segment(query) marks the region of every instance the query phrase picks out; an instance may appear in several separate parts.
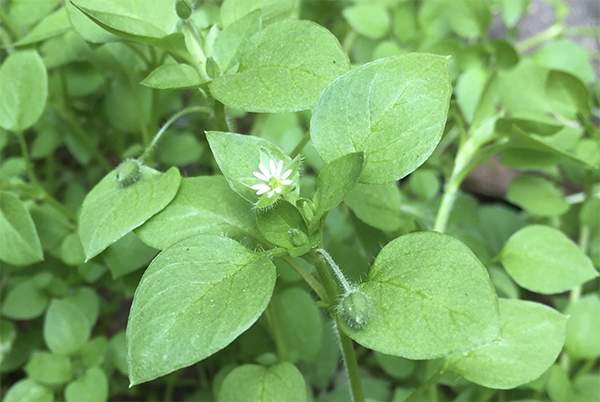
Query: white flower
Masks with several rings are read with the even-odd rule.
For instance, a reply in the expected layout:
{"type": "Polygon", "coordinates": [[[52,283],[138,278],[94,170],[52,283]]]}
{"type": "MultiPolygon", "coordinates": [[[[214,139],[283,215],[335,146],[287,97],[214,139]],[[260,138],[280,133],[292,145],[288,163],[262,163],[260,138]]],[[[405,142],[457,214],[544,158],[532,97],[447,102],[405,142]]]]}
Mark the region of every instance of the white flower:
{"type": "Polygon", "coordinates": [[[251,187],[252,189],[257,190],[257,195],[261,195],[268,192],[268,198],[270,198],[276,193],[278,194],[282,192],[282,186],[286,186],[292,184],[292,180],[288,179],[293,169],[288,169],[282,175],[283,165],[283,161],[280,161],[276,164],[275,160],[269,160],[269,169],[261,163],[259,167],[260,172],[253,172],[254,176],[265,183],[256,184],[251,187]]]}

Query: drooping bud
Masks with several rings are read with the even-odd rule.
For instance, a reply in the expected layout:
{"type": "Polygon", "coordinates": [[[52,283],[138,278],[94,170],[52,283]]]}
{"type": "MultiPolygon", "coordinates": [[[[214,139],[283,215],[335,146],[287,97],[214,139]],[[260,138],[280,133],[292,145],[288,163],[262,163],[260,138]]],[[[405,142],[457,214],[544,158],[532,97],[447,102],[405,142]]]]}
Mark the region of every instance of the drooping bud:
{"type": "Polygon", "coordinates": [[[339,311],[351,328],[360,329],[364,327],[370,320],[371,312],[370,302],[367,296],[361,290],[354,289],[343,297],[339,305],[339,311]]]}
{"type": "Polygon", "coordinates": [[[191,15],[193,11],[192,3],[188,0],[177,0],[175,6],[178,17],[182,19],[188,19],[191,15]]]}
{"type": "Polygon", "coordinates": [[[116,176],[118,184],[123,188],[128,187],[138,181],[141,176],[141,164],[136,160],[132,159],[128,159],[118,166],[116,176]]]}

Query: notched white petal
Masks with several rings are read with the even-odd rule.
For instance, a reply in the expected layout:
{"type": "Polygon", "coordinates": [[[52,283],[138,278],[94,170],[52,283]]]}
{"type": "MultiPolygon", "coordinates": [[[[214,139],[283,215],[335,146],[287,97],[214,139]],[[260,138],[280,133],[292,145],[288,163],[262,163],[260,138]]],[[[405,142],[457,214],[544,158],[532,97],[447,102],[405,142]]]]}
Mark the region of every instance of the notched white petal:
{"type": "Polygon", "coordinates": [[[257,178],[264,181],[268,181],[269,179],[261,173],[257,172],[253,172],[253,175],[257,178]]]}
{"type": "Polygon", "coordinates": [[[287,179],[288,176],[292,173],[292,169],[288,169],[281,177],[283,179],[287,179]]]}
{"type": "Polygon", "coordinates": [[[271,177],[271,175],[269,171],[264,165],[260,164],[259,163],[259,168],[260,170],[264,175],[267,179],[271,177]]]}

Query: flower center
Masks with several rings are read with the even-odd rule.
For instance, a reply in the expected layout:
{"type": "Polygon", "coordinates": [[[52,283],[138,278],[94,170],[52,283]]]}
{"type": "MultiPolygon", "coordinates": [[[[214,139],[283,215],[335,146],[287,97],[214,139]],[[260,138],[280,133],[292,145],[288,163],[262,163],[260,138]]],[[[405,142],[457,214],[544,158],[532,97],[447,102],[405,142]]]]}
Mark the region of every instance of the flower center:
{"type": "Polygon", "coordinates": [[[268,182],[269,185],[271,189],[276,189],[274,188],[280,187],[280,179],[279,179],[276,177],[271,177],[268,182]]]}

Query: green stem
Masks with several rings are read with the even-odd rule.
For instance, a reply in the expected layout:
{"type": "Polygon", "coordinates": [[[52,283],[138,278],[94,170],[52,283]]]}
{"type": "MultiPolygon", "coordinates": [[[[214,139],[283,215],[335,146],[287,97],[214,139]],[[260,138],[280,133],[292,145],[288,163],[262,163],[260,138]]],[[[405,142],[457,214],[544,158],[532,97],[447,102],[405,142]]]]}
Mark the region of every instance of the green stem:
{"type": "Polygon", "coordinates": [[[271,301],[268,305],[266,311],[266,315],[276,347],[279,358],[283,361],[289,360],[289,356],[287,347],[280,323],[278,319],[273,302],[273,298],[271,301]]]}
{"type": "Polygon", "coordinates": [[[295,158],[302,150],[306,145],[310,139],[310,130],[307,130],[307,131],[300,142],[297,145],[291,153],[290,156],[291,158],[295,158]]]}
{"type": "Polygon", "coordinates": [[[420,394],[434,385],[437,384],[437,381],[444,372],[446,368],[446,360],[440,366],[430,377],[430,378],[423,383],[405,399],[405,402],[415,401],[420,394]]]}
{"type": "Polygon", "coordinates": [[[339,282],[344,290],[345,293],[348,294],[350,293],[352,288],[350,284],[346,279],[341,270],[326,250],[322,249],[316,249],[316,251],[320,253],[324,258],[332,269],[339,282]]]}
{"type": "MultiPolygon", "coordinates": [[[[348,374],[353,401],[364,401],[364,396],[362,386],[358,369],[358,365],[352,341],[344,332],[339,330],[339,326],[336,321],[335,330],[339,337],[344,361],[348,374]]],[[[331,306],[338,296],[338,288],[332,276],[322,255],[314,250],[302,257],[315,266],[327,293],[324,301],[331,306]]]]}
{"type": "Polygon", "coordinates": [[[299,274],[307,283],[322,301],[328,300],[327,294],[324,287],[307,271],[297,262],[293,258],[289,256],[283,256],[283,260],[299,274]]]}
{"type": "Polygon", "coordinates": [[[108,310],[104,315],[103,319],[100,324],[97,325],[94,332],[99,335],[104,334],[108,325],[113,317],[116,310],[119,306],[125,295],[118,293],[113,298],[107,310],[108,310]]]}
{"type": "Polygon", "coordinates": [[[173,399],[173,392],[176,384],[179,384],[178,379],[180,372],[181,371],[176,371],[166,376],[166,385],[163,397],[164,402],[165,401],[172,401],[173,399]]]}
{"type": "Polygon", "coordinates": [[[29,178],[34,187],[43,195],[43,200],[54,207],[71,221],[76,222],[77,218],[75,214],[51,196],[40,183],[34,171],[34,168],[30,158],[26,142],[23,133],[19,131],[15,133],[19,141],[23,158],[25,162],[29,178]]]}
{"type": "Polygon", "coordinates": [[[22,38],[22,36],[17,28],[6,13],[1,7],[0,9],[0,19],[2,22],[4,26],[17,41],[22,38]]]}
{"type": "Polygon", "coordinates": [[[152,153],[156,145],[165,131],[177,120],[184,115],[196,112],[201,112],[210,113],[211,111],[208,107],[198,106],[196,107],[190,107],[182,110],[178,112],[169,119],[161,128],[155,136],[152,141],[147,147],[142,155],[137,159],[141,162],[148,158],[152,153]]]}
{"type": "Polygon", "coordinates": [[[544,31],[540,33],[517,44],[516,49],[520,54],[527,50],[538,45],[543,43],[551,39],[555,38],[564,34],[564,28],[560,25],[553,25],[544,31]]]}
{"type": "Polygon", "coordinates": [[[352,396],[352,400],[358,402],[364,402],[364,396],[358,365],[352,340],[342,331],[338,329],[338,325],[336,325],[336,329],[339,335],[346,369],[348,374],[352,396]]]}
{"type": "Polygon", "coordinates": [[[358,38],[358,34],[355,30],[351,29],[347,34],[344,39],[342,47],[346,54],[350,54],[351,51],[354,45],[357,38],[358,38]]]}

